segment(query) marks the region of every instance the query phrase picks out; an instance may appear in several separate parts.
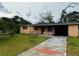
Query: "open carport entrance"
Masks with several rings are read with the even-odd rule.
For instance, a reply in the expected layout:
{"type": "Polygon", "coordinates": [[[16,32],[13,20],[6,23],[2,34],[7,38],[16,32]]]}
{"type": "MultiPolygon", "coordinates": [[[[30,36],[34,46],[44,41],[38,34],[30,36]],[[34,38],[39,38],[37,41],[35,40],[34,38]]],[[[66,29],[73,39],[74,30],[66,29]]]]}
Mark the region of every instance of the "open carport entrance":
{"type": "Polygon", "coordinates": [[[68,26],[66,25],[59,25],[54,27],[55,29],[55,36],[68,36],[68,26]]]}

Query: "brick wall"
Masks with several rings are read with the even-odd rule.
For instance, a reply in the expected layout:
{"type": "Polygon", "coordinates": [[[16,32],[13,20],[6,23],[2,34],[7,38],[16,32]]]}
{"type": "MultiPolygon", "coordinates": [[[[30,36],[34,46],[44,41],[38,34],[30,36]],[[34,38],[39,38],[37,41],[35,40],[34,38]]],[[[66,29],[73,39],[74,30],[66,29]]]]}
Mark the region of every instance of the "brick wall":
{"type": "MultiPolygon", "coordinates": [[[[37,34],[41,34],[41,28],[38,27],[38,30],[34,30],[34,27],[29,27],[28,25],[27,29],[23,29],[23,27],[20,27],[20,33],[24,33],[37,34]]],[[[43,35],[50,35],[54,34],[54,28],[52,28],[52,32],[48,32],[48,27],[45,27],[44,30],[43,35]]]]}
{"type": "Polygon", "coordinates": [[[25,33],[36,34],[41,34],[41,30],[40,29],[36,30],[34,30],[34,27],[29,27],[28,25],[27,29],[23,29],[23,27],[20,27],[20,33],[25,33]]]}
{"type": "Polygon", "coordinates": [[[74,37],[78,37],[78,25],[68,25],[68,36],[74,37]]]}
{"type": "Polygon", "coordinates": [[[30,32],[30,28],[28,26],[27,29],[23,29],[23,27],[20,27],[20,33],[29,33],[30,32]]]}

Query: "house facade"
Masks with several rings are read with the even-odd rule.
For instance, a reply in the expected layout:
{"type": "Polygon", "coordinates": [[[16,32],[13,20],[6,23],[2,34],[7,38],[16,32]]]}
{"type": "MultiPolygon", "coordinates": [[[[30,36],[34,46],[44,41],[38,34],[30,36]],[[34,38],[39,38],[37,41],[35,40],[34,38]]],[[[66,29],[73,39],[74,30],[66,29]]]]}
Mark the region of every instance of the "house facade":
{"type": "Polygon", "coordinates": [[[65,36],[78,37],[79,35],[78,31],[79,33],[79,26],[78,28],[79,23],[55,23],[53,24],[36,24],[28,25],[24,24],[20,25],[20,33],[34,34],[48,35],[55,36],[65,36]]]}

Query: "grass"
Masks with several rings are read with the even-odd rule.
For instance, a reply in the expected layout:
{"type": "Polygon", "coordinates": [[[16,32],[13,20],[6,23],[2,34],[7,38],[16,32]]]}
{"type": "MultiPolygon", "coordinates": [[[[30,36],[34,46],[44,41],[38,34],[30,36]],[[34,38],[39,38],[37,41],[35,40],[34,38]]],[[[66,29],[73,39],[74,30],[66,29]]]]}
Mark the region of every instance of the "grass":
{"type": "Polygon", "coordinates": [[[0,37],[0,56],[15,56],[31,48],[35,46],[43,41],[47,40],[46,39],[46,37],[36,35],[24,34],[17,34],[13,37],[10,36],[0,37]]]}
{"type": "Polygon", "coordinates": [[[79,37],[74,37],[76,38],[69,37],[67,41],[67,55],[70,56],[79,56],[79,37]]]}

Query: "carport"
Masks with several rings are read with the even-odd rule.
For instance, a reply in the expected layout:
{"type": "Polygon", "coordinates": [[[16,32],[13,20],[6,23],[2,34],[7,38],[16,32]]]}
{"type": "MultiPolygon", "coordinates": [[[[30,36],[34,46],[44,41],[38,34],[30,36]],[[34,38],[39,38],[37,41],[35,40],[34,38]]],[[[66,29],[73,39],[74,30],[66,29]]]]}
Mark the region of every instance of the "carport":
{"type": "Polygon", "coordinates": [[[68,36],[68,25],[56,25],[58,26],[54,26],[55,32],[55,36],[68,36]]]}

